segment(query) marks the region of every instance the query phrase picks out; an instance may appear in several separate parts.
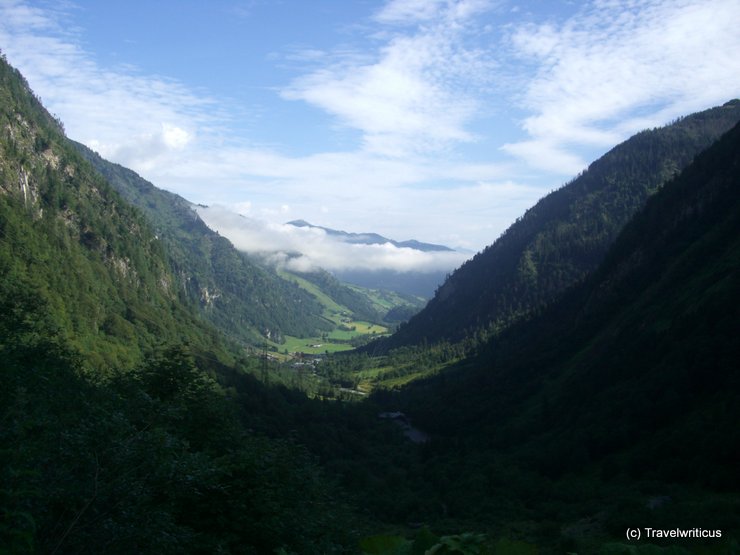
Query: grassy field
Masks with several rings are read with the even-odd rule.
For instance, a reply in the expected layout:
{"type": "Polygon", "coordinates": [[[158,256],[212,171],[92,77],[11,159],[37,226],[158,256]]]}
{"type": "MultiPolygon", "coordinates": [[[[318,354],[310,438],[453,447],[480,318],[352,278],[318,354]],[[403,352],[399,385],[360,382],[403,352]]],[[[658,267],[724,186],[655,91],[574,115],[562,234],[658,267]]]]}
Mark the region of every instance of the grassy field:
{"type": "Polygon", "coordinates": [[[338,328],[332,331],[327,337],[331,340],[349,340],[362,335],[382,335],[388,333],[388,328],[380,325],[362,321],[344,320],[338,328]]]}
{"type": "Polygon", "coordinates": [[[369,394],[375,388],[392,389],[404,385],[412,381],[435,374],[444,368],[449,364],[439,364],[430,366],[411,363],[400,367],[387,365],[369,368],[349,374],[358,381],[357,389],[369,394]]]}
{"type": "MultiPolygon", "coordinates": [[[[282,278],[292,281],[316,297],[323,307],[323,317],[334,324],[334,329],[322,336],[303,338],[284,336],[285,342],[281,344],[271,343],[280,353],[291,353],[322,354],[351,350],[354,347],[347,342],[353,339],[364,336],[381,336],[390,332],[389,328],[380,324],[359,320],[354,320],[351,311],[346,307],[338,303],[314,284],[294,274],[287,272],[279,272],[282,278]]],[[[356,290],[367,293],[367,291],[353,286],[356,290]]],[[[386,300],[389,306],[393,306],[391,300],[386,300]]],[[[373,295],[373,299],[378,298],[378,295],[373,295]]],[[[390,299],[396,298],[391,294],[390,299]]]]}
{"type": "Polygon", "coordinates": [[[290,354],[299,352],[309,354],[320,354],[331,353],[350,350],[354,347],[345,343],[337,343],[325,340],[319,337],[307,338],[301,338],[285,336],[285,343],[281,344],[274,344],[282,354],[286,351],[290,354]]]}

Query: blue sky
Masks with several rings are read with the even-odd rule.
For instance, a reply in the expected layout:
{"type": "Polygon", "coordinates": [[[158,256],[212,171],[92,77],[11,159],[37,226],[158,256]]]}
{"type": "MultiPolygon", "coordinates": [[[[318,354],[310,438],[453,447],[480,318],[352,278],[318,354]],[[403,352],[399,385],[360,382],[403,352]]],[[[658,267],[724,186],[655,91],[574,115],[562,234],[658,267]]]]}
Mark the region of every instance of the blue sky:
{"type": "Polygon", "coordinates": [[[8,61],[22,71],[50,111],[61,117],[70,137],[88,144],[106,158],[134,169],[156,185],[178,193],[194,202],[231,208],[276,231],[288,220],[301,218],[318,225],[355,232],[372,231],[400,240],[411,238],[477,250],[493,242],[504,229],[548,191],[560,186],[613,146],[637,132],[740,96],[740,2],[736,0],[600,0],[589,2],[478,0],[254,0],[44,1],[0,0],[0,46],[8,61]]]}

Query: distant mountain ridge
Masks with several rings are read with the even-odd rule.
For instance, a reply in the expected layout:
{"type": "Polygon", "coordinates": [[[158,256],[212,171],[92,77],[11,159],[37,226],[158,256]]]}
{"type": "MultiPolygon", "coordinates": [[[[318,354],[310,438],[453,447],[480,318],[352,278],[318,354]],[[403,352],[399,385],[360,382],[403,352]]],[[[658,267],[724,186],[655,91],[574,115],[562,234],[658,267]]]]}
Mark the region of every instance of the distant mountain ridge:
{"type": "Polygon", "coordinates": [[[514,223],[495,242],[452,273],[425,308],[390,338],[372,348],[387,349],[405,345],[459,340],[481,329],[500,328],[545,305],[596,268],[624,225],[665,182],[691,163],[695,156],[714,142],[740,120],[740,101],[734,100],[724,105],[685,117],[667,126],[641,132],[611,150],[568,184],[546,196],[514,223]]]}
{"type": "MultiPolygon", "coordinates": [[[[363,270],[359,269],[344,269],[332,271],[339,280],[366,288],[393,291],[403,294],[429,299],[444,280],[447,273],[446,271],[401,271],[386,269],[363,270]]],[[[390,244],[398,248],[407,248],[428,253],[454,253],[459,251],[443,245],[426,243],[415,240],[398,241],[390,239],[376,233],[352,233],[314,225],[300,218],[286,223],[295,227],[321,229],[329,236],[341,241],[351,244],[366,245],[379,245],[390,244]]]]}
{"type": "Polygon", "coordinates": [[[376,233],[353,233],[314,225],[304,220],[300,219],[287,222],[287,225],[291,225],[297,227],[309,227],[323,230],[329,235],[351,244],[363,244],[367,245],[376,244],[384,244],[389,243],[398,248],[409,248],[425,252],[434,252],[455,251],[452,248],[442,245],[426,243],[415,240],[398,241],[384,237],[376,233]]]}

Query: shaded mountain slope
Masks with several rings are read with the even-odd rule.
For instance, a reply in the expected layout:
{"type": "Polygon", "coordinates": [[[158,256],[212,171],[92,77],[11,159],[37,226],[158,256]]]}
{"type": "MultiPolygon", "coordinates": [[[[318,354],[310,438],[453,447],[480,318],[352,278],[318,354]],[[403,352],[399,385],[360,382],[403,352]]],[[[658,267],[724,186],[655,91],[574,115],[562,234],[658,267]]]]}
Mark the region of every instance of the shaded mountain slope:
{"type": "Polygon", "coordinates": [[[603,479],[648,479],[657,484],[680,483],[726,491],[738,491],[740,484],[736,470],[740,441],[740,375],[738,371],[740,314],[740,132],[737,126],[658,192],[622,231],[597,271],[582,284],[568,291],[559,301],[526,322],[516,324],[492,340],[483,352],[441,375],[407,387],[397,401],[425,430],[454,442],[458,451],[482,453],[482,472],[494,459],[504,457],[527,470],[552,479],[573,473],[603,479]]]}
{"type": "Polygon", "coordinates": [[[383,345],[388,348],[409,344],[461,339],[478,328],[505,325],[550,301],[596,268],[616,236],[625,224],[663,183],[689,164],[694,157],[740,120],[740,101],[733,101],[722,106],[689,116],[665,127],[642,132],[611,150],[571,182],[546,196],[530,209],[490,246],[457,269],[438,290],[428,306],[383,345]]]}
{"type": "Polygon", "coordinates": [[[310,336],[330,327],[321,317],[321,308],[314,298],[291,282],[282,279],[272,270],[256,263],[235,249],[229,241],[206,226],[188,202],[180,196],[157,188],[134,172],[117,164],[110,163],[83,145],[76,143],[77,148],[118,191],[123,197],[143,211],[165,247],[168,258],[177,279],[177,286],[206,319],[227,335],[242,342],[258,342],[262,336],[279,341],[283,335],[310,336]]]}

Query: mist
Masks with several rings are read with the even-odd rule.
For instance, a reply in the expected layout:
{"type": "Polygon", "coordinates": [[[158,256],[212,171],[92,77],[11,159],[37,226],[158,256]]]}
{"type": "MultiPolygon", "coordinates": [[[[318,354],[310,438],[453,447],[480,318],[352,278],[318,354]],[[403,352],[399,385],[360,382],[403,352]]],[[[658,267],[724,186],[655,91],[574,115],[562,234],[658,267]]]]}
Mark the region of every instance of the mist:
{"type": "Polygon", "coordinates": [[[197,206],[196,211],[208,226],[231,241],[238,250],[261,257],[279,267],[298,272],[308,272],[320,269],[337,272],[350,271],[382,271],[434,273],[451,271],[462,263],[471,255],[455,251],[443,251],[427,252],[411,248],[395,246],[391,243],[379,244],[353,244],[328,234],[322,229],[314,227],[299,227],[288,224],[276,224],[241,215],[220,206],[207,207],[197,206]]]}

